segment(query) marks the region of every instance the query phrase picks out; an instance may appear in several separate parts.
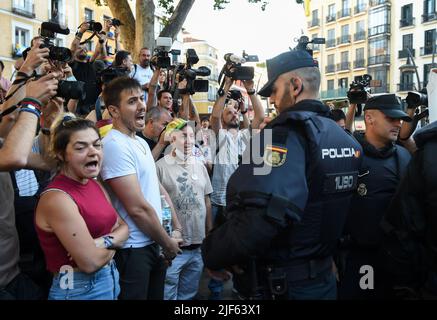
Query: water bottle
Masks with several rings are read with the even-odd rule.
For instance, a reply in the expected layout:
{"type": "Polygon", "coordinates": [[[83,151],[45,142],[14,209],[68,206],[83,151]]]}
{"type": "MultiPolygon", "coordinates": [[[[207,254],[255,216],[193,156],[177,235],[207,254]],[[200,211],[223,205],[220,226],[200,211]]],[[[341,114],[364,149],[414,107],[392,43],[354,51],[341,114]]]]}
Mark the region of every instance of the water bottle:
{"type": "Polygon", "coordinates": [[[162,216],[162,224],[165,230],[169,236],[171,236],[172,230],[172,223],[171,209],[169,205],[166,200],[164,195],[161,195],[162,216]]]}

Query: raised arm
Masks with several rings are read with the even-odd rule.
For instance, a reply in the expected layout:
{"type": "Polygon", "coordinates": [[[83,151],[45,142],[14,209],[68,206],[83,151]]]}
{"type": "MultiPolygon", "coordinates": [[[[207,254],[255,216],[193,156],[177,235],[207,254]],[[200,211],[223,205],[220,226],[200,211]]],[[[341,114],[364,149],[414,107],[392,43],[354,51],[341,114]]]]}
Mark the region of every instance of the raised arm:
{"type": "Polygon", "coordinates": [[[213,106],[213,108],[211,116],[211,127],[215,134],[218,135],[220,129],[222,129],[222,117],[223,109],[225,105],[225,101],[228,93],[233,83],[233,80],[229,77],[225,77],[224,93],[222,96],[218,96],[218,97],[213,106]]]}
{"type": "Polygon", "coordinates": [[[244,85],[249,96],[250,101],[251,101],[254,112],[254,117],[251,125],[253,130],[254,129],[258,129],[260,125],[264,120],[265,115],[260,98],[258,96],[254,88],[254,81],[252,80],[248,80],[246,81],[242,81],[244,85]]]}

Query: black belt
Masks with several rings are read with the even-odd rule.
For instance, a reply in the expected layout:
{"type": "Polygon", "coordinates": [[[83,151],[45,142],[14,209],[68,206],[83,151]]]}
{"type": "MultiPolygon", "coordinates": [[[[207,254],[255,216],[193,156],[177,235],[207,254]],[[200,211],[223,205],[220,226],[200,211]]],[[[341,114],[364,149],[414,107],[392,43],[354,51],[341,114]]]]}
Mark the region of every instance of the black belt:
{"type": "Polygon", "coordinates": [[[201,248],[201,244],[192,244],[190,245],[181,247],[182,250],[194,250],[199,248],[200,246],[201,248]]]}
{"type": "Polygon", "coordinates": [[[283,266],[276,266],[274,265],[270,267],[276,271],[281,271],[287,274],[287,281],[291,282],[298,281],[302,280],[315,279],[328,271],[332,270],[332,266],[333,260],[331,256],[325,258],[309,260],[300,264],[283,266]]]}

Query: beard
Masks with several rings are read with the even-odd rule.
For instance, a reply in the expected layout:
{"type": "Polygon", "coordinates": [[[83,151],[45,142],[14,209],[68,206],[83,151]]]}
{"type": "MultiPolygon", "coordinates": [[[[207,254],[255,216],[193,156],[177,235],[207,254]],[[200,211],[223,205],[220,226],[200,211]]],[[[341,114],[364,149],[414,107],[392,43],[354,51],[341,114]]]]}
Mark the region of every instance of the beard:
{"type": "Polygon", "coordinates": [[[237,129],[239,128],[239,124],[237,123],[231,122],[227,124],[227,128],[230,129],[237,129]]]}

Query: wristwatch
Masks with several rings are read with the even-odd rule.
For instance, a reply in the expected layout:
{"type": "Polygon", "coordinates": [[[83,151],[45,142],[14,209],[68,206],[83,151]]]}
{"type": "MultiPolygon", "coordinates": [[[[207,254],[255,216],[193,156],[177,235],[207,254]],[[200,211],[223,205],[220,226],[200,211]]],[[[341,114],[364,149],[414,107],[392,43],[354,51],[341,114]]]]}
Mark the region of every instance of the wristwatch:
{"type": "Polygon", "coordinates": [[[252,90],[248,90],[247,93],[249,96],[255,94],[256,92],[253,88],[252,90]]]}
{"type": "Polygon", "coordinates": [[[102,237],[104,241],[104,245],[106,249],[112,249],[113,247],[113,236],[112,236],[107,235],[102,237]]]}

